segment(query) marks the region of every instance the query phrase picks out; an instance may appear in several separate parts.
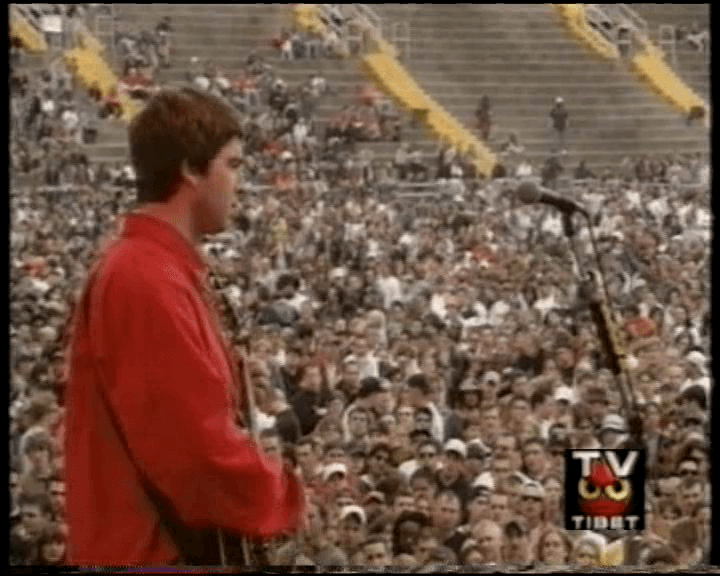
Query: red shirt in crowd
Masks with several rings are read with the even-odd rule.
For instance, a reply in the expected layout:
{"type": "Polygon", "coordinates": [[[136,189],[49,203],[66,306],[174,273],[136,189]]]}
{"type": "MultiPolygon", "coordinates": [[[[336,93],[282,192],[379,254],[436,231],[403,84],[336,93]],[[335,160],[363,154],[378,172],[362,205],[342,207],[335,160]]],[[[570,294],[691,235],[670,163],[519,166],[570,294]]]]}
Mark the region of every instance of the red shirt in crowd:
{"type": "Polygon", "coordinates": [[[656,328],[655,324],[651,319],[643,317],[635,317],[625,323],[625,328],[629,335],[635,338],[647,338],[656,334],[656,328]]]}
{"type": "Polygon", "coordinates": [[[203,529],[221,528],[229,533],[257,537],[271,537],[297,528],[303,513],[304,495],[300,481],[280,464],[264,456],[253,441],[236,427],[232,362],[207,295],[205,266],[197,252],[172,226],[148,215],[127,215],[117,240],[107,250],[92,275],[78,308],[70,351],[70,379],[67,389],[66,472],[69,565],[135,565],[175,563],[181,555],[142,486],[143,476],[170,502],[179,520],[189,527],[203,529]],[[122,434],[113,426],[109,404],[122,434]]]}

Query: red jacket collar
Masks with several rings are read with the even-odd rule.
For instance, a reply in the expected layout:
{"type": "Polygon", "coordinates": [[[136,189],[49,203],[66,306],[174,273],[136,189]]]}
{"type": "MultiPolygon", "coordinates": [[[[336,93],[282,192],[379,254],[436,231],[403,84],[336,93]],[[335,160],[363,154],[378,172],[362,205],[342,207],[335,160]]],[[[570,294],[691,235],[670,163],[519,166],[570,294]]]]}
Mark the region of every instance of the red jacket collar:
{"type": "Polygon", "coordinates": [[[170,224],[156,217],[144,214],[132,213],[124,216],[121,226],[121,235],[126,238],[144,237],[160,245],[181,257],[186,264],[197,274],[205,278],[207,274],[207,266],[197,249],[191,244],[170,224]]]}

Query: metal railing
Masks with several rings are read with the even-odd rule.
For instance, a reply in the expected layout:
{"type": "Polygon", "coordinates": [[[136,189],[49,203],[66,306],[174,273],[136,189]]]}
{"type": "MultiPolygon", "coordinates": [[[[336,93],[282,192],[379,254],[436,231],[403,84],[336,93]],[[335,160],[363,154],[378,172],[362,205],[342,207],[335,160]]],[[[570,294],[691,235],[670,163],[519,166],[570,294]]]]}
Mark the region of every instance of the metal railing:
{"type": "Polygon", "coordinates": [[[11,4],[10,6],[11,16],[13,12],[17,13],[25,19],[38,33],[42,34],[42,28],[40,18],[32,11],[28,8],[32,5],[16,4],[11,4]]]}
{"type": "Polygon", "coordinates": [[[613,10],[617,10],[632,26],[632,28],[641,34],[643,41],[649,41],[647,21],[640,17],[628,4],[624,4],[614,4],[608,5],[613,7],[613,10]]]}
{"type": "Polygon", "coordinates": [[[668,56],[671,63],[674,68],[677,68],[676,34],[675,27],[671,25],[662,25],[659,27],[658,38],[658,45],[668,56]]]}
{"type": "Polygon", "coordinates": [[[95,37],[104,42],[111,61],[115,66],[115,12],[113,4],[103,4],[94,16],[94,21],[87,23],[90,29],[94,31],[95,37]]]}
{"type": "Polygon", "coordinates": [[[405,21],[400,22],[392,22],[392,41],[396,48],[398,48],[401,61],[410,61],[410,49],[411,45],[410,40],[410,27],[409,22],[405,21]]]}
{"type": "Polygon", "coordinates": [[[382,20],[372,8],[367,4],[352,4],[353,7],[356,13],[356,15],[366,20],[368,24],[377,30],[382,32],[382,20]]]}

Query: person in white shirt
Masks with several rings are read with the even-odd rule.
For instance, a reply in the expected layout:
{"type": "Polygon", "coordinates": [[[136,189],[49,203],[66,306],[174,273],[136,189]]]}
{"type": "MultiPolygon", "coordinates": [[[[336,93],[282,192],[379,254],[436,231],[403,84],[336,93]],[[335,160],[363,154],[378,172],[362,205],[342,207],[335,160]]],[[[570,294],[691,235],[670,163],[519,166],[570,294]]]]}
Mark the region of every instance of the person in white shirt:
{"type": "Polygon", "coordinates": [[[289,61],[293,60],[292,42],[292,38],[288,36],[281,45],[281,55],[283,59],[289,61]]]}
{"type": "Polygon", "coordinates": [[[203,91],[207,91],[210,89],[211,83],[207,76],[200,74],[194,78],[193,82],[194,86],[203,91]]]}
{"type": "Polygon", "coordinates": [[[527,159],[523,159],[518,165],[515,173],[516,177],[520,178],[524,178],[533,176],[533,168],[531,163],[527,159]]]}
{"type": "Polygon", "coordinates": [[[305,142],[309,133],[309,128],[304,118],[300,118],[297,123],[293,127],[293,138],[295,146],[299,147],[304,145],[305,142]]]}
{"type": "Polygon", "coordinates": [[[71,135],[75,135],[77,129],[79,124],[79,117],[74,107],[68,107],[63,113],[61,117],[65,127],[66,131],[71,135]]]}

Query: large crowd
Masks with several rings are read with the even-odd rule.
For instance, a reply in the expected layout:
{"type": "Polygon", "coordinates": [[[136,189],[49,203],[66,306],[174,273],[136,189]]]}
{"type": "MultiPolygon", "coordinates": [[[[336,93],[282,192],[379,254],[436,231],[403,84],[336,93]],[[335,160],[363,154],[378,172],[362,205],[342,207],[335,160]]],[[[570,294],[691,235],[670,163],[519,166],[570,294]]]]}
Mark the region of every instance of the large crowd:
{"type": "MultiPolygon", "coordinates": [[[[246,356],[256,403],[260,442],[269,455],[287,459],[302,476],[308,491],[307,528],[302,535],[278,539],[266,546],[266,562],[279,565],[441,565],[599,566],[616,563],[685,568],[707,561],[710,540],[709,423],[710,393],[709,233],[711,223],[707,164],[695,157],[629,159],[614,173],[572,182],[578,199],[589,207],[609,293],[628,356],[627,364],[643,416],[643,442],[647,454],[646,529],[642,534],[564,530],[564,449],[619,446],[630,433],[622,401],[578,282],[578,267],[594,264],[587,229],[579,225],[576,237],[582,262],[574,262],[560,215],[551,207],[519,205],[508,179],[478,179],[469,160],[449,148],[439,149],[436,162],[401,145],[394,162],[379,163],[356,145],[361,139],[318,129],[315,109],[328,90],[319,74],[290,89],[264,60],[253,53],[236,79],[202,62],[189,78],[198,89],[216,91],[239,111],[245,136],[243,184],[229,231],[206,240],[203,246],[231,342],[246,356]],[[434,195],[429,203],[397,193],[416,171],[434,195]]],[[[76,145],[83,131],[67,119],[66,86],[36,86],[13,75],[11,149],[11,230],[10,559],[12,564],[62,564],[65,544],[63,455],[64,357],[69,317],[98,245],[115,220],[134,206],[132,167],[93,165],[76,145]]],[[[508,148],[525,164],[520,143],[512,137],[508,148]]],[[[70,101],[85,99],[77,90],[70,89],[70,101]]]]}

